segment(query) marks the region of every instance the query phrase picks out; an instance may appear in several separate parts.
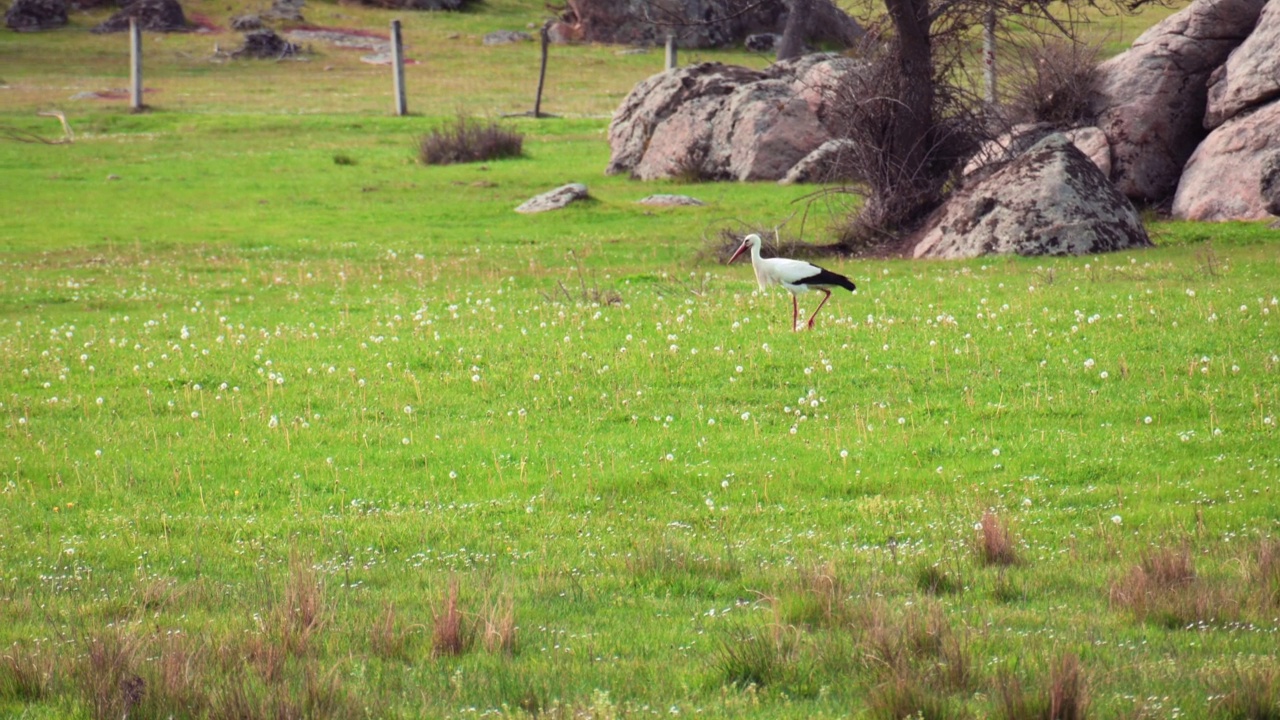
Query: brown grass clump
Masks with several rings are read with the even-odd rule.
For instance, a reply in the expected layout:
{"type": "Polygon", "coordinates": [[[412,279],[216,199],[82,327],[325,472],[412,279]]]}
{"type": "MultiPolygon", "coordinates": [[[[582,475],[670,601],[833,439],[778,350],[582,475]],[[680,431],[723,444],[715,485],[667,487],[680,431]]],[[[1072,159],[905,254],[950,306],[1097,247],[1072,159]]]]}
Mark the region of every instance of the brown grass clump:
{"type": "Polygon", "coordinates": [[[1280,607],[1280,539],[1265,539],[1260,542],[1255,554],[1254,562],[1249,578],[1252,585],[1256,587],[1260,608],[1264,614],[1280,607]]]}
{"type": "Polygon", "coordinates": [[[142,656],[140,644],[133,638],[118,632],[88,638],[76,672],[76,684],[92,717],[96,720],[115,720],[128,716],[143,699],[147,691],[147,683],[139,673],[142,656]]]}
{"type": "Polygon", "coordinates": [[[1190,550],[1185,546],[1177,548],[1164,548],[1145,554],[1139,564],[1131,568],[1129,572],[1110,586],[1110,600],[1112,604],[1132,610],[1137,620],[1173,629],[1232,621],[1239,615],[1240,603],[1225,587],[1217,587],[1201,579],[1196,573],[1190,550]]]}
{"type": "Polygon", "coordinates": [[[39,701],[50,694],[54,676],[55,665],[53,656],[49,653],[31,649],[23,644],[15,644],[0,654],[0,699],[9,699],[25,703],[39,701]]]}
{"type": "Polygon", "coordinates": [[[983,513],[979,528],[976,549],[979,560],[985,565],[1010,566],[1018,563],[1018,558],[1015,541],[1011,532],[1006,523],[993,512],[989,510],[983,513]]]}
{"type": "Polygon", "coordinates": [[[465,619],[459,607],[459,589],[457,580],[452,580],[449,585],[448,589],[434,620],[433,645],[434,653],[438,656],[450,655],[455,656],[463,654],[470,646],[470,633],[465,625],[465,619]]]}
{"type": "Polygon", "coordinates": [[[1244,669],[1238,667],[1210,684],[1216,689],[1211,701],[1216,716],[1242,720],[1280,720],[1280,670],[1272,664],[1244,669]]]}
{"type": "Polygon", "coordinates": [[[483,643],[486,650],[492,653],[499,653],[510,656],[516,652],[516,638],[517,628],[515,618],[514,602],[509,596],[490,605],[483,616],[484,628],[483,643]]]}
{"type": "Polygon", "coordinates": [[[306,652],[310,640],[322,627],[326,619],[326,610],[323,581],[319,578],[309,562],[298,555],[290,558],[289,573],[281,601],[276,610],[276,618],[285,650],[291,653],[301,654],[306,652]]]}
{"type": "Polygon", "coordinates": [[[907,690],[918,687],[933,692],[970,689],[975,680],[966,637],[953,631],[944,609],[939,603],[930,601],[912,606],[897,615],[882,602],[871,603],[853,627],[856,645],[868,668],[883,677],[882,687],[890,706],[897,706],[898,702],[914,696],[907,690]]]}
{"type": "Polygon", "coordinates": [[[420,159],[425,165],[440,165],[483,161],[522,156],[523,135],[492,122],[485,123],[459,115],[453,122],[440,129],[431,131],[420,139],[420,159]]]}
{"type": "Polygon", "coordinates": [[[374,622],[373,626],[370,630],[370,646],[376,656],[386,659],[403,659],[407,657],[407,638],[403,630],[397,622],[397,613],[394,604],[386,603],[382,613],[374,622]]]}
{"type": "Polygon", "coordinates": [[[1001,717],[1007,720],[1083,720],[1088,717],[1089,697],[1087,685],[1078,657],[1072,653],[1065,653],[1057,659],[1050,669],[1046,684],[1038,693],[1028,694],[1020,680],[1011,674],[1001,674],[996,681],[995,694],[1001,717]]]}

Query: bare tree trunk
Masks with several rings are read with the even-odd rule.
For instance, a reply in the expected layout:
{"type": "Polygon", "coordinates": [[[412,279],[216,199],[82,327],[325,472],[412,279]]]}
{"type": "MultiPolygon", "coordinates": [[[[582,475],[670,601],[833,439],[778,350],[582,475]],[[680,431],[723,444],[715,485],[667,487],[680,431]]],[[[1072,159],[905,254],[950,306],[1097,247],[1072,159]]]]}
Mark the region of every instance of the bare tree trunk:
{"type": "Polygon", "coordinates": [[[812,17],[812,8],[813,0],[791,0],[786,24],[776,52],[776,60],[781,61],[801,56],[804,52],[806,39],[808,35],[809,23],[812,17]]]}
{"type": "Polygon", "coordinates": [[[897,179],[893,202],[900,205],[895,217],[887,218],[895,225],[909,222],[938,202],[941,189],[929,170],[930,144],[934,138],[934,90],[933,63],[928,0],[886,0],[886,7],[897,31],[898,47],[898,107],[886,159],[891,165],[888,169],[897,179]]]}

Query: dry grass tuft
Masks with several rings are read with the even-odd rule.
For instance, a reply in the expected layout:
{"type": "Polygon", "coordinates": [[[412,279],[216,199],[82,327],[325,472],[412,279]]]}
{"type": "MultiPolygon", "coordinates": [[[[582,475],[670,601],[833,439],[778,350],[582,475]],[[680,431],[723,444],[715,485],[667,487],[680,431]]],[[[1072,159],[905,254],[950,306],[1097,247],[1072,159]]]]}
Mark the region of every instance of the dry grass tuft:
{"type": "MultiPolygon", "coordinates": [[[[882,677],[887,699],[899,699],[903,692],[917,686],[937,691],[971,689],[975,680],[966,637],[953,631],[943,607],[932,600],[895,613],[883,601],[869,604],[853,629],[858,650],[868,668],[882,677]]],[[[902,697],[912,697],[911,692],[902,697]]]]}
{"type": "Polygon", "coordinates": [[[906,720],[912,718],[922,718],[944,720],[964,717],[963,713],[953,710],[947,698],[933,690],[926,680],[915,676],[898,674],[873,688],[868,698],[869,717],[886,720],[906,720]]]}
{"type": "Polygon", "coordinates": [[[87,639],[76,673],[76,684],[92,717],[96,720],[116,720],[128,716],[146,695],[148,688],[139,671],[143,655],[141,646],[135,638],[119,633],[111,633],[87,639]]]}
{"type": "Polygon", "coordinates": [[[1207,582],[1197,575],[1190,550],[1184,546],[1176,549],[1168,548],[1146,553],[1140,563],[1110,586],[1110,600],[1113,605],[1130,609],[1137,620],[1172,629],[1180,629],[1232,622],[1239,618],[1242,606],[1246,604],[1238,590],[1207,582]]]}
{"type": "Polygon", "coordinates": [[[408,655],[408,643],[407,636],[397,622],[397,612],[393,603],[385,603],[383,612],[375,621],[370,631],[370,647],[376,656],[386,659],[405,659],[408,655]]]}
{"type": "Polygon", "coordinates": [[[0,700],[7,699],[25,703],[38,701],[49,696],[53,685],[55,665],[54,658],[50,653],[34,650],[23,644],[14,644],[0,655],[0,700]]]}
{"type": "Polygon", "coordinates": [[[290,559],[289,572],[282,598],[276,613],[282,642],[286,651],[295,654],[304,654],[313,635],[323,627],[326,619],[326,609],[323,582],[307,560],[295,555],[290,559]]]}
{"type": "Polygon", "coordinates": [[[470,634],[465,625],[465,619],[459,607],[459,588],[457,580],[452,580],[442,601],[439,611],[435,614],[433,640],[433,650],[436,656],[455,656],[464,654],[470,645],[470,634]]]}
{"type": "Polygon", "coordinates": [[[741,688],[763,688],[774,684],[785,674],[788,664],[793,660],[796,647],[793,634],[776,625],[739,630],[723,638],[716,649],[714,662],[720,680],[726,686],[741,688]]]}
{"type": "Polygon", "coordinates": [[[516,651],[516,639],[517,629],[515,617],[514,599],[507,597],[488,605],[483,617],[484,628],[483,643],[486,650],[491,653],[499,653],[509,656],[514,655],[516,651]]]}
{"type": "Polygon", "coordinates": [[[504,158],[519,157],[522,153],[523,135],[492,122],[484,123],[459,114],[454,121],[443,128],[432,131],[420,139],[420,159],[424,164],[437,165],[485,161],[504,158]]]}
{"type": "Polygon", "coordinates": [[[1084,720],[1087,716],[1089,701],[1087,685],[1078,657],[1072,653],[1067,653],[1060,657],[1050,672],[1049,686],[1050,711],[1048,716],[1050,720],[1084,720]]]}
{"type": "Polygon", "coordinates": [[[1078,657],[1072,653],[1064,653],[1050,668],[1046,684],[1038,693],[1028,694],[1021,680],[1009,673],[1001,673],[997,678],[994,692],[1001,717],[1007,720],[1083,720],[1088,717],[1089,697],[1087,685],[1078,657]]]}
{"type": "Polygon", "coordinates": [[[921,564],[915,571],[915,582],[918,589],[927,594],[936,596],[941,595],[947,595],[959,593],[963,589],[963,584],[960,580],[937,563],[921,564]]]}
{"type": "Polygon", "coordinates": [[[1018,563],[1018,558],[1015,541],[1007,524],[993,512],[989,510],[983,513],[977,539],[976,550],[979,560],[985,565],[1010,566],[1018,563]]]}
{"type": "Polygon", "coordinates": [[[1216,690],[1211,700],[1215,715],[1236,720],[1280,720],[1280,669],[1273,665],[1243,669],[1238,667],[1212,684],[1216,690]]]}
{"type": "Polygon", "coordinates": [[[1264,539],[1259,542],[1250,574],[1249,581],[1256,589],[1258,595],[1260,608],[1264,613],[1271,612],[1280,607],[1280,539],[1264,539]]]}

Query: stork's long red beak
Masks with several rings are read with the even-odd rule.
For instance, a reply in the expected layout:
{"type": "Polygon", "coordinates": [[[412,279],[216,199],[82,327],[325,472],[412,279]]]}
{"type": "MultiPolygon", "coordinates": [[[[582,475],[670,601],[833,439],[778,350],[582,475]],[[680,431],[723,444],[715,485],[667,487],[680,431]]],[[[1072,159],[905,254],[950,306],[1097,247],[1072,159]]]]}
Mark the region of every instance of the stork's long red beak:
{"type": "Polygon", "coordinates": [[[730,264],[739,256],[749,247],[749,243],[745,240],[730,258],[726,264],[730,264]]]}

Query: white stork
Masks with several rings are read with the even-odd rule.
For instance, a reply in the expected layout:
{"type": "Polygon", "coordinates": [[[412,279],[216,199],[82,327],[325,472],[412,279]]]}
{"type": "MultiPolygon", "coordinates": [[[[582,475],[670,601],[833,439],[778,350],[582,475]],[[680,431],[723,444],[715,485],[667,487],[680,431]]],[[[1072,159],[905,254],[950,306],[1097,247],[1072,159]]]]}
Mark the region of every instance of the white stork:
{"type": "Polygon", "coordinates": [[[761,237],[754,233],[746,236],[741,245],[729,259],[730,264],[750,247],[751,261],[759,287],[762,291],[772,284],[780,284],[793,295],[793,331],[797,330],[798,304],[796,296],[800,293],[816,290],[826,295],[808,320],[808,327],[812,329],[817,312],[831,296],[831,287],[842,287],[854,292],[855,284],[846,277],[804,261],[784,258],[761,258],[761,237]]]}

